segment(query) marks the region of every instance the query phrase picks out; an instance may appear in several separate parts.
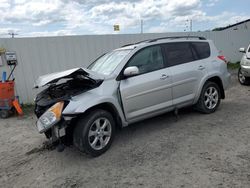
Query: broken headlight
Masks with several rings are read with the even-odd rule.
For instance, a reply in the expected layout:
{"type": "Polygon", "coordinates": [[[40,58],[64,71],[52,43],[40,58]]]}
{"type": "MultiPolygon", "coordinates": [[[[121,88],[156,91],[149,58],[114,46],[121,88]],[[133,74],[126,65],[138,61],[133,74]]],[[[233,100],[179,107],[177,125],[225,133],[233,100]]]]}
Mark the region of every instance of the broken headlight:
{"type": "Polygon", "coordinates": [[[61,120],[61,116],[64,104],[64,102],[58,102],[50,108],[39,118],[37,122],[37,126],[39,133],[43,133],[44,132],[50,128],[61,120]]]}

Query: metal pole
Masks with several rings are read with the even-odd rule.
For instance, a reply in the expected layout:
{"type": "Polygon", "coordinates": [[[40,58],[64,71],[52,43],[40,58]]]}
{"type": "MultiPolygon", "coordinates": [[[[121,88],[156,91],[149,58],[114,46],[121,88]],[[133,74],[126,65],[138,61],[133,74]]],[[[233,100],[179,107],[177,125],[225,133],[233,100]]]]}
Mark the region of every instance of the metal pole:
{"type": "Polygon", "coordinates": [[[141,18],[141,35],[143,32],[143,20],[141,18]]]}
{"type": "Polygon", "coordinates": [[[190,19],[190,30],[192,33],[192,19],[190,19]]]}
{"type": "Polygon", "coordinates": [[[19,34],[12,32],[10,32],[7,34],[11,36],[11,38],[14,38],[16,34],[17,35],[19,34]]]}

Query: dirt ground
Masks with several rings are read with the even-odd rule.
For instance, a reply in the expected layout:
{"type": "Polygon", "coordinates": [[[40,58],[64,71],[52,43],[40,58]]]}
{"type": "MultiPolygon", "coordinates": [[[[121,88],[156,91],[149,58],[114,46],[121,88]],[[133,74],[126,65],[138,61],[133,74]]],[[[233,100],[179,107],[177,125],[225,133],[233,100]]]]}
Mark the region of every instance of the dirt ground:
{"type": "Polygon", "coordinates": [[[14,117],[6,120],[0,120],[0,187],[99,187],[183,187],[212,187],[250,187],[250,86],[242,86],[237,82],[235,73],[233,73],[232,87],[226,93],[226,100],[222,101],[221,105],[215,113],[208,115],[200,114],[189,108],[180,111],[180,116],[178,121],[172,113],[168,113],[161,116],[132,125],[119,131],[111,148],[103,156],[92,158],[80,153],[72,147],[66,148],[64,152],[60,153],[55,150],[41,150],[42,143],[46,140],[44,136],[39,134],[35,127],[35,117],[30,113],[21,118],[14,117]]]}

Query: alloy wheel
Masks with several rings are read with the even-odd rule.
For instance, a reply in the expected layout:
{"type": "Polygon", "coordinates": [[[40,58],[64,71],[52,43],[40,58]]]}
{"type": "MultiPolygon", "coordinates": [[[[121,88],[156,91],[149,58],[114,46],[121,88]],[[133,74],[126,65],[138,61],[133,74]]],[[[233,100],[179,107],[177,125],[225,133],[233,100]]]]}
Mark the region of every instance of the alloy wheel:
{"type": "Polygon", "coordinates": [[[112,127],[110,122],[107,118],[103,117],[95,120],[90,127],[89,131],[88,136],[89,145],[95,150],[100,150],[104,148],[109,142],[111,137],[112,131],[112,127]]]}
{"type": "Polygon", "coordinates": [[[245,77],[242,73],[240,69],[238,76],[239,76],[239,79],[240,83],[245,83],[246,78],[245,77]]]}
{"type": "Polygon", "coordinates": [[[204,102],[206,107],[211,110],[211,109],[215,108],[218,102],[219,96],[217,89],[214,87],[208,87],[205,93],[204,102]]]}

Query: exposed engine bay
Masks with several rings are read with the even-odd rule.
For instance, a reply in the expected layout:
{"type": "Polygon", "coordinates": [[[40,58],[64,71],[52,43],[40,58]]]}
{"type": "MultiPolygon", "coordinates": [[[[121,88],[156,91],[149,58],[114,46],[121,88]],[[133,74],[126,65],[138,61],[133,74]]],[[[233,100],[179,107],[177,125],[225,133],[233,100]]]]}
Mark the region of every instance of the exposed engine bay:
{"type": "Polygon", "coordinates": [[[70,79],[72,80],[69,80],[64,83],[55,85],[55,84],[52,85],[47,88],[37,95],[35,102],[36,107],[35,108],[35,113],[38,118],[49,108],[54,104],[59,101],[65,101],[66,103],[64,104],[67,104],[67,102],[70,98],[77,95],[99,86],[101,82],[96,82],[92,80],[88,80],[84,79],[85,80],[70,79]]]}
{"type": "Polygon", "coordinates": [[[69,99],[74,96],[78,95],[85,92],[89,90],[97,87],[101,84],[103,80],[98,80],[92,79],[84,75],[79,70],[71,74],[63,77],[57,78],[49,83],[47,88],[38,94],[35,100],[35,113],[38,118],[48,109],[53,105],[58,102],[61,101],[65,101],[64,108],[68,103],[69,99]]]}

